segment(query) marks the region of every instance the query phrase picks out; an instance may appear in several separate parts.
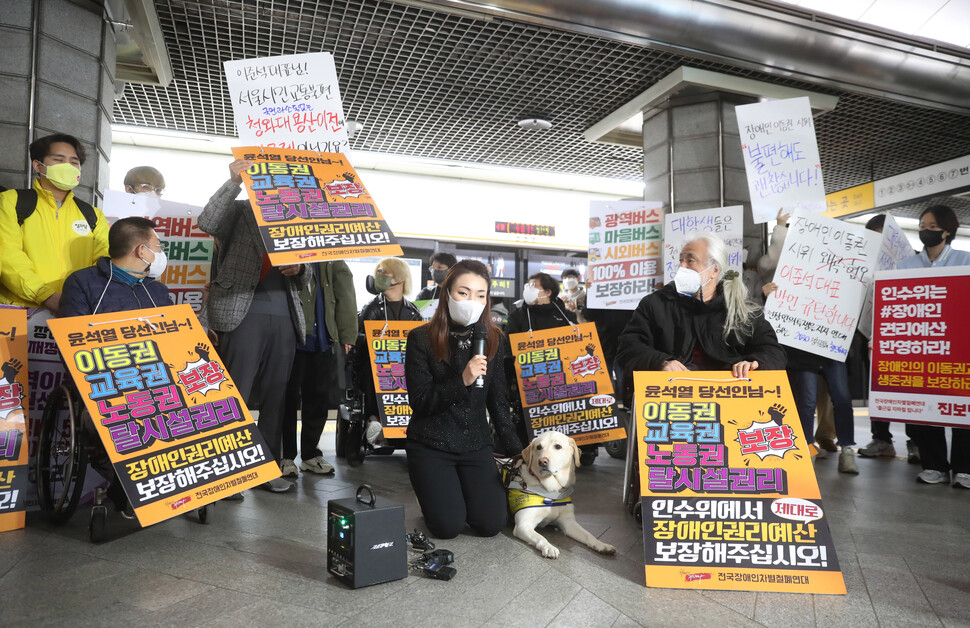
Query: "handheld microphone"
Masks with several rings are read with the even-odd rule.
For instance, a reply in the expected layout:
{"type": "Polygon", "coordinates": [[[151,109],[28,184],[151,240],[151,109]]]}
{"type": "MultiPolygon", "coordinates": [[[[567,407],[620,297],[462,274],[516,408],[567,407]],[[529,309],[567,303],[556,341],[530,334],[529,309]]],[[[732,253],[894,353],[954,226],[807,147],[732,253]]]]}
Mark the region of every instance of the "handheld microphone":
{"type": "MultiPolygon", "coordinates": [[[[487,331],[485,325],[479,322],[474,327],[472,342],[472,355],[484,355],[485,351],[485,344],[487,336],[487,331]]],[[[480,375],[475,381],[474,386],[477,388],[483,388],[484,384],[484,376],[480,375]]]]}

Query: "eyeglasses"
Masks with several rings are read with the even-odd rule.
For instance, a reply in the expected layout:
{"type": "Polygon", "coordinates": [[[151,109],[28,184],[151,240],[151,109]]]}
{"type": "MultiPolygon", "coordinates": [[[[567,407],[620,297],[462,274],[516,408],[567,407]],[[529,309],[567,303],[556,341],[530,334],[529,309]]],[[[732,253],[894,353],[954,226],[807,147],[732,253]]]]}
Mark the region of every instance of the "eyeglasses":
{"type": "Polygon", "coordinates": [[[162,186],[157,187],[147,183],[140,183],[133,186],[136,192],[154,192],[160,196],[164,191],[164,187],[162,186]]]}

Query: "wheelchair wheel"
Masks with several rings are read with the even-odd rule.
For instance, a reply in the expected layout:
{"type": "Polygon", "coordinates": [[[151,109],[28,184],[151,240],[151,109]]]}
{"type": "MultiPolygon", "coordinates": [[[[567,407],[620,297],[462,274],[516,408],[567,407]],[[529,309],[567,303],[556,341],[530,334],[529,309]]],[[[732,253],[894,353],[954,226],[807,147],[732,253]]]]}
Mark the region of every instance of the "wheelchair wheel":
{"type": "MultiPolygon", "coordinates": [[[[606,442],[604,447],[610,457],[617,459],[625,459],[627,454],[627,438],[606,442]]],[[[617,415],[623,423],[628,429],[629,421],[629,413],[625,410],[617,409],[617,415]]]]}
{"type": "Polygon", "coordinates": [[[83,404],[67,385],[63,385],[52,391],[42,416],[38,450],[35,462],[38,498],[41,507],[53,522],[60,524],[67,522],[75,511],[83,489],[87,460],[86,452],[79,427],[83,404]]]}
{"type": "Polygon", "coordinates": [[[347,426],[347,433],[344,450],[348,464],[353,467],[360,466],[364,460],[364,423],[361,419],[356,421],[351,421],[347,426]]]}
{"type": "Polygon", "coordinates": [[[105,529],[107,512],[107,508],[102,505],[93,506],[90,513],[89,530],[89,538],[92,543],[101,543],[105,538],[105,529]]]}

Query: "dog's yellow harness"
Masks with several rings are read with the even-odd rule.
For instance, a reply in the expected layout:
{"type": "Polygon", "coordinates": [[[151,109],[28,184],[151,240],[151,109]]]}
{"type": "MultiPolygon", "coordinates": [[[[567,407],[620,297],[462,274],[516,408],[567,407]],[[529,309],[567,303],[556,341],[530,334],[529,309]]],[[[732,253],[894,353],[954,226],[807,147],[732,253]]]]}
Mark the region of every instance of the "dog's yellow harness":
{"type": "Polygon", "coordinates": [[[525,482],[521,482],[522,488],[515,488],[510,484],[516,473],[511,469],[502,468],[503,481],[507,487],[509,510],[512,516],[522,509],[538,507],[550,507],[563,506],[572,503],[571,490],[566,491],[558,497],[551,497],[524,490],[525,482]]]}

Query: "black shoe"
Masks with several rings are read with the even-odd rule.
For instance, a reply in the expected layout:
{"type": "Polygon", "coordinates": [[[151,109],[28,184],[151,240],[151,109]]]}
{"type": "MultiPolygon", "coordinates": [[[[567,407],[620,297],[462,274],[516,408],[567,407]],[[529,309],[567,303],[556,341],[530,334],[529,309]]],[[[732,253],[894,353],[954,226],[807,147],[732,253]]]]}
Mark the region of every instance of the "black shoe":
{"type": "Polygon", "coordinates": [[[907,462],[910,464],[920,464],[921,461],[918,448],[912,440],[908,440],[906,444],[907,450],[907,462]]]}

